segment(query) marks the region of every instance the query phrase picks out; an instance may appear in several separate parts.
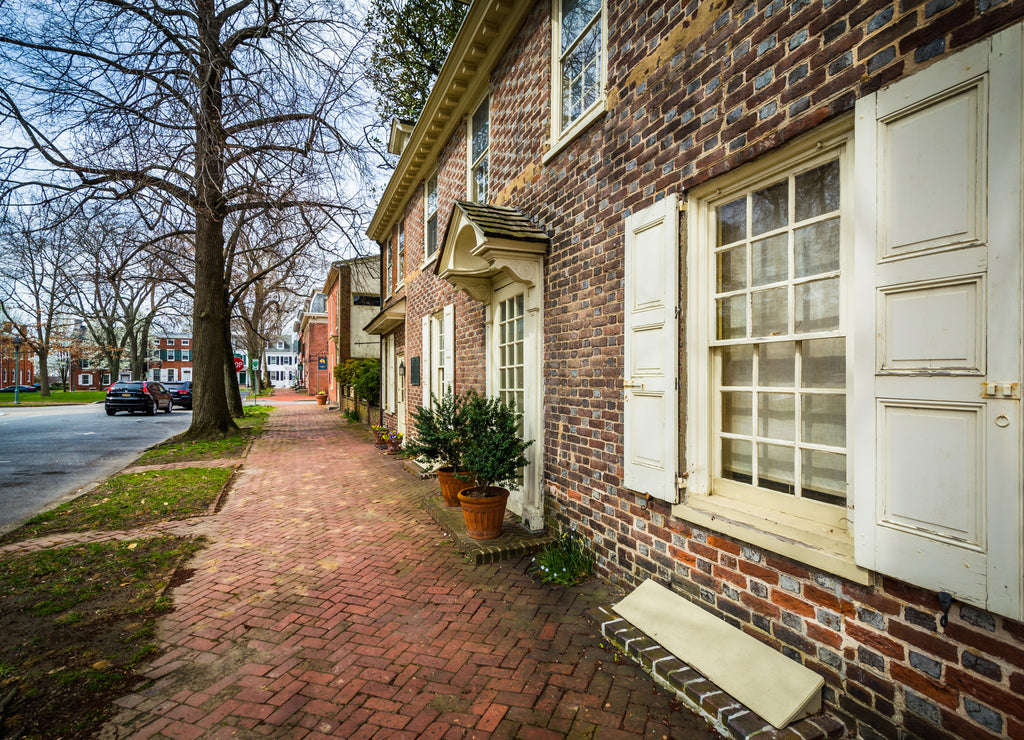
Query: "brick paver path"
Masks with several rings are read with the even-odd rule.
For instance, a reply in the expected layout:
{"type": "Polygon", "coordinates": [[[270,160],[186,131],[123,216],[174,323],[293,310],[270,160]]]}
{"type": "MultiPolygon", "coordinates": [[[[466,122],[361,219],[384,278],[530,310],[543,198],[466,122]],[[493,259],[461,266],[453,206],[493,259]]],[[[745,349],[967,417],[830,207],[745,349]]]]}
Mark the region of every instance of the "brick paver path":
{"type": "Polygon", "coordinates": [[[636,667],[605,648],[583,610],[609,600],[608,587],[597,581],[571,589],[542,587],[525,574],[526,560],[472,567],[420,508],[420,500],[437,482],[417,480],[345,425],[338,413],[306,404],[278,408],[263,438],[255,444],[224,508],[201,528],[211,543],[189,566],[196,572],[172,593],[177,610],[162,620],[160,637],[167,652],[144,672],[152,684],[117,701],[123,711],[100,733],[103,738],[315,738],[492,737],[701,738],[715,736],[636,667]]]}

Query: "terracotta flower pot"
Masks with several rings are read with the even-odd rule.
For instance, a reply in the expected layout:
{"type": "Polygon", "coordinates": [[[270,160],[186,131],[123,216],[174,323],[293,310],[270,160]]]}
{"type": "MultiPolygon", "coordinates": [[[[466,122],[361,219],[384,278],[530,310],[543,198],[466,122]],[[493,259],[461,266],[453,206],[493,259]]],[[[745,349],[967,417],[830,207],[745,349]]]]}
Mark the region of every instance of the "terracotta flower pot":
{"type": "Polygon", "coordinates": [[[326,405],[327,400],[327,396],[325,395],[317,395],[316,397],[318,406],[319,405],[326,405]]]}
{"type": "Polygon", "coordinates": [[[445,505],[452,507],[460,506],[458,495],[459,491],[467,487],[470,483],[466,479],[469,473],[456,473],[454,468],[450,467],[444,467],[437,470],[437,475],[445,505]],[[462,478],[458,477],[460,474],[462,478]]]}
{"type": "Polygon", "coordinates": [[[462,507],[467,529],[468,537],[479,540],[488,540],[498,538],[501,534],[505,508],[509,493],[507,489],[496,487],[487,488],[489,495],[481,497],[466,495],[477,489],[467,488],[459,492],[458,499],[462,507]]]}

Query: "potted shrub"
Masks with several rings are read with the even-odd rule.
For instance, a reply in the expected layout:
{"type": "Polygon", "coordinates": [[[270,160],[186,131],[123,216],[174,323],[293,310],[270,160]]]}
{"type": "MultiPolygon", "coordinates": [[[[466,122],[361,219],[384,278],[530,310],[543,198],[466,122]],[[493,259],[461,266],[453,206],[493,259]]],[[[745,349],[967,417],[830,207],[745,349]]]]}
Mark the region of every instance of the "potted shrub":
{"type": "Polygon", "coordinates": [[[321,391],[316,395],[317,405],[325,405],[327,401],[327,395],[325,391],[321,391]]]}
{"type": "Polygon", "coordinates": [[[445,504],[449,506],[459,506],[458,492],[470,478],[462,462],[461,448],[466,432],[466,398],[449,390],[439,398],[432,395],[430,407],[417,407],[413,412],[415,439],[405,447],[407,452],[418,461],[439,466],[436,470],[445,504]]]}
{"type": "Polygon", "coordinates": [[[524,454],[533,441],[523,441],[521,433],[522,414],[517,411],[514,406],[498,398],[488,398],[471,393],[466,404],[467,428],[465,441],[462,447],[462,460],[477,484],[463,489],[458,495],[466,522],[468,536],[478,540],[493,539],[500,536],[505,507],[509,493],[507,486],[516,484],[521,471],[528,461],[524,454]]]}

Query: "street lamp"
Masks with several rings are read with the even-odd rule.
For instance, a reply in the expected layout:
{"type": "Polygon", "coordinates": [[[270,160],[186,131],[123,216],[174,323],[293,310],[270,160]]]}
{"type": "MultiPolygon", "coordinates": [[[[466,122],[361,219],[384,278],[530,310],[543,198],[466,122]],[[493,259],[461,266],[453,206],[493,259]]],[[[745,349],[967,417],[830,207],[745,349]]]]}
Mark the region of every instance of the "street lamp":
{"type": "Polygon", "coordinates": [[[15,381],[14,386],[14,404],[19,405],[19,387],[20,383],[19,360],[20,348],[22,341],[20,335],[15,334],[12,340],[15,354],[14,373],[14,377],[15,381]]]}

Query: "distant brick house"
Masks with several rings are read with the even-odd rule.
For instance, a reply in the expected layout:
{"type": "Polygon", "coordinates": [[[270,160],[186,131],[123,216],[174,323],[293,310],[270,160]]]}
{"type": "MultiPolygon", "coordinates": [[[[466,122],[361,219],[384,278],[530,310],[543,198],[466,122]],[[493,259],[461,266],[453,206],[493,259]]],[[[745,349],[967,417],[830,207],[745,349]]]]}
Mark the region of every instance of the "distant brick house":
{"type": "Polygon", "coordinates": [[[167,382],[192,380],[193,365],[192,358],[192,340],[190,335],[177,334],[155,337],[152,341],[153,345],[149,363],[149,379],[167,382]]]}
{"type": "Polygon", "coordinates": [[[380,341],[365,331],[364,327],[378,312],[380,305],[380,264],[377,256],[334,262],[329,270],[322,291],[326,298],[326,321],[328,329],[328,364],[331,370],[328,380],[328,393],[333,403],[340,404],[339,391],[333,373],[333,368],[352,358],[380,358],[380,341]]]}
{"type": "Polygon", "coordinates": [[[1024,737],[1024,497],[1022,493],[1021,374],[1024,68],[1020,3],[796,1],[716,3],[479,0],[473,3],[420,119],[393,139],[400,158],[367,233],[382,246],[382,309],[368,327],[384,341],[383,404],[387,423],[404,429],[410,409],[444,388],[485,390],[517,401],[524,413],[532,460],[508,506],[531,528],[572,526],[590,541],[601,573],[629,589],[651,579],[822,677],[824,707],[859,737],[1024,737]]]}
{"type": "Polygon", "coordinates": [[[330,365],[329,332],[327,320],[327,296],[319,291],[313,291],[295,323],[294,327],[297,337],[299,382],[304,384],[309,395],[316,395],[321,391],[327,392],[332,378],[330,365]]]}
{"type": "Polygon", "coordinates": [[[25,385],[30,385],[34,383],[35,374],[32,348],[26,343],[22,342],[16,358],[12,335],[5,333],[0,333],[0,387],[5,387],[16,384],[25,385]]]}

